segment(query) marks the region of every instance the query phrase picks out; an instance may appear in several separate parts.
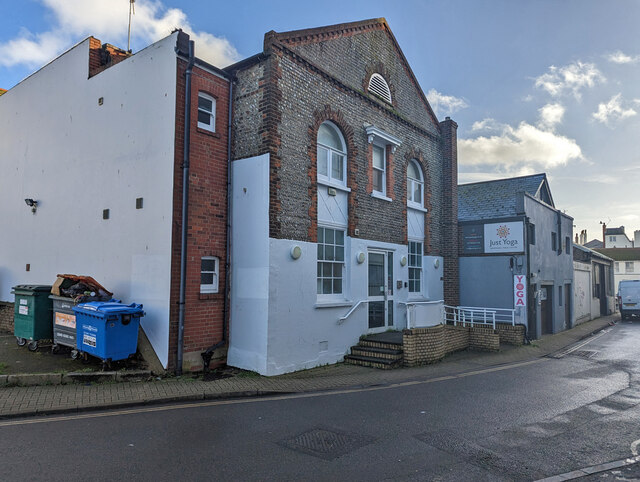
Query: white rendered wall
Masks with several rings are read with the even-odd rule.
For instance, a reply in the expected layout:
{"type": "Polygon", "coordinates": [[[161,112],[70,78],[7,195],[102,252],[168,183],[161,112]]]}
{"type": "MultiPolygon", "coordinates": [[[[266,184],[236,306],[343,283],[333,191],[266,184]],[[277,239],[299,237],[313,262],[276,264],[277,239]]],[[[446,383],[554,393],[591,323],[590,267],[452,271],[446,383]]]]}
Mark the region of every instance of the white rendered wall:
{"type": "Polygon", "coordinates": [[[254,371],[263,374],[267,374],[267,359],[268,311],[270,294],[269,275],[269,156],[265,154],[257,157],[233,161],[232,165],[231,240],[231,295],[230,336],[227,363],[232,366],[254,371]]]}
{"type": "Polygon", "coordinates": [[[89,39],[85,40],[10,90],[0,98],[0,220],[0,300],[12,301],[11,286],[18,284],[52,284],[59,272],[92,276],[123,301],[143,303],[146,315],[141,322],[161,362],[167,366],[168,356],[169,306],[176,83],[176,57],[174,49],[177,34],[173,34],[88,80],[89,39]],[[25,204],[25,197],[39,201],[35,216],[25,204]],[[145,207],[137,211],[135,200],[141,196],[145,207]],[[110,220],[102,220],[103,209],[110,209],[110,220]]]}
{"type": "MultiPolygon", "coordinates": [[[[592,311],[591,278],[591,263],[585,263],[574,261],[574,312],[575,324],[592,319],[592,311]]],[[[596,312],[599,313],[599,303],[596,312]]]]}

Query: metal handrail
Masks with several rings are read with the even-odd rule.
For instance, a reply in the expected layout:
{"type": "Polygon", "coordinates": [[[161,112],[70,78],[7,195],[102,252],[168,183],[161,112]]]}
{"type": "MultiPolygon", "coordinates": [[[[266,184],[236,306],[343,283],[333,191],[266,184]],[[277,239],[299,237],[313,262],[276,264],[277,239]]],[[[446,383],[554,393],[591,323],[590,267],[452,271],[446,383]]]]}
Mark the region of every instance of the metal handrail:
{"type": "MultiPolygon", "coordinates": [[[[441,304],[444,306],[444,300],[426,301],[419,301],[415,300],[417,301],[398,302],[398,304],[402,304],[406,306],[407,313],[411,313],[411,319],[412,319],[415,313],[414,309],[409,308],[415,308],[415,305],[441,304]]],[[[411,329],[410,322],[410,317],[407,315],[407,329],[411,329]]],[[[445,324],[445,319],[441,320],[441,324],[445,324]]]]}
{"type": "Polygon", "coordinates": [[[337,323],[340,324],[346,320],[361,304],[365,303],[369,303],[369,300],[359,300],[346,314],[338,319],[337,323]]]}
{"type": "Polygon", "coordinates": [[[445,321],[451,321],[456,326],[458,323],[474,325],[474,324],[483,325],[490,325],[495,329],[496,323],[508,323],[515,327],[515,309],[478,307],[458,306],[456,307],[445,305],[445,321]]]}

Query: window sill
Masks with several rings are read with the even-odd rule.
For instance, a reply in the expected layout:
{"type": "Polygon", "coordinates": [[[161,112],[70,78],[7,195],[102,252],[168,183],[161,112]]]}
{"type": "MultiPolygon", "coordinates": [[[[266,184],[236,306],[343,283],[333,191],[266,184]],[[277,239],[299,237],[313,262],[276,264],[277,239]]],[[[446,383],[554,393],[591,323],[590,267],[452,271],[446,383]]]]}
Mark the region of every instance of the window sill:
{"type": "Polygon", "coordinates": [[[407,203],[407,208],[410,209],[411,209],[425,213],[429,212],[428,211],[427,209],[421,206],[420,205],[407,203]]]}
{"type": "Polygon", "coordinates": [[[217,132],[212,131],[199,127],[196,128],[196,131],[200,133],[209,136],[219,139],[221,137],[220,134],[216,133],[217,132]]]}
{"type": "Polygon", "coordinates": [[[371,193],[371,195],[372,197],[383,200],[388,202],[392,202],[393,200],[390,198],[386,196],[381,193],[375,191],[371,193]]]}
{"type": "Polygon", "coordinates": [[[318,301],[314,306],[315,309],[331,308],[340,307],[349,307],[353,306],[353,302],[345,300],[340,301],[339,299],[335,301],[318,301]]]}
{"type": "Polygon", "coordinates": [[[337,189],[338,190],[346,192],[351,192],[350,188],[344,185],[331,181],[324,179],[317,179],[317,183],[324,186],[337,189]]]}

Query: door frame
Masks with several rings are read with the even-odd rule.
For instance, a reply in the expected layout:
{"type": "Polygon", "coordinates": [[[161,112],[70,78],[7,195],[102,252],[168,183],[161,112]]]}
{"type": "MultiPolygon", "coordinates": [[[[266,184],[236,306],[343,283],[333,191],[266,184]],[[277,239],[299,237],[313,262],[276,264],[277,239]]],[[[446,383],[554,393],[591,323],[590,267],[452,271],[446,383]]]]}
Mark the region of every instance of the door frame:
{"type": "Polygon", "coordinates": [[[394,275],[394,269],[393,262],[394,250],[379,248],[368,248],[367,254],[367,333],[373,334],[384,332],[395,327],[395,317],[393,312],[395,309],[395,302],[394,304],[395,295],[393,283],[394,275]],[[373,296],[369,295],[369,265],[371,258],[371,254],[378,254],[383,255],[384,285],[384,294],[381,296],[373,296]],[[369,325],[370,321],[369,317],[371,312],[369,310],[371,302],[384,302],[384,326],[371,328],[369,325]],[[391,318],[391,324],[388,323],[391,318]],[[391,309],[389,306],[391,301],[391,309]],[[391,273],[388,272],[391,268],[391,273]]]}

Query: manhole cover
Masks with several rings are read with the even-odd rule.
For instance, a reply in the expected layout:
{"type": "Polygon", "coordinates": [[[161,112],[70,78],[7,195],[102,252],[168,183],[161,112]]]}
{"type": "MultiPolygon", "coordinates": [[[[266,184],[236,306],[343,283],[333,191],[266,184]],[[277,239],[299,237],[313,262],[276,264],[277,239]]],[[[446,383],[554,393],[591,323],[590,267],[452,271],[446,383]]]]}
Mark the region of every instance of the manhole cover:
{"type": "Polygon", "coordinates": [[[370,443],[372,441],[361,436],[322,429],[313,429],[287,440],[281,441],[280,444],[288,448],[314,456],[329,460],[339,457],[370,443]]]}
{"type": "Polygon", "coordinates": [[[598,351],[586,350],[579,350],[572,353],[571,354],[578,357],[585,358],[589,359],[592,358],[598,354],[598,351]]]}

